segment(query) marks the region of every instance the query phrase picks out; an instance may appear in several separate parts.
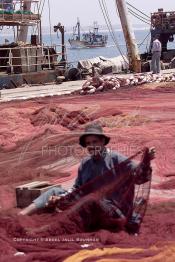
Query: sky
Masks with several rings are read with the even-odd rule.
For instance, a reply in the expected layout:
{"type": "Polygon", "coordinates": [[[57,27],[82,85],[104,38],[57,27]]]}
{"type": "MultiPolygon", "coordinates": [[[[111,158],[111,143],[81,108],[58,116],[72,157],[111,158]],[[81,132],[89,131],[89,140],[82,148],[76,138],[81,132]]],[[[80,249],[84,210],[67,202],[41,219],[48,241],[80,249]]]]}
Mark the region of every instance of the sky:
{"type": "MultiPolygon", "coordinates": [[[[76,24],[77,17],[79,17],[81,22],[81,26],[89,26],[93,24],[93,21],[98,21],[98,25],[105,25],[105,21],[102,14],[99,3],[99,0],[45,0],[45,5],[42,17],[42,23],[44,27],[49,25],[48,5],[48,1],[50,1],[51,11],[51,20],[52,26],[60,22],[66,26],[72,26],[76,24]]],[[[175,10],[175,1],[173,0],[128,0],[129,4],[130,3],[145,13],[149,15],[152,11],[156,11],[157,9],[162,7],[167,11],[175,10]]],[[[111,22],[113,24],[120,24],[119,19],[116,12],[115,0],[105,0],[107,5],[110,16],[111,22]]],[[[137,24],[141,22],[131,16],[130,20],[131,20],[132,24],[137,24]]]]}

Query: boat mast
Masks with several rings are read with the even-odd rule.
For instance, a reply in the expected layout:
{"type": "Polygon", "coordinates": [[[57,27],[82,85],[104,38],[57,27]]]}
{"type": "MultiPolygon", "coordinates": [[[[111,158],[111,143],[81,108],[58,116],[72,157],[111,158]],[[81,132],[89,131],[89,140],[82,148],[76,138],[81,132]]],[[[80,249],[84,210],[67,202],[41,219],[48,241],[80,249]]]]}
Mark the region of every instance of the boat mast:
{"type": "Polygon", "coordinates": [[[141,72],[141,61],[137,44],[136,45],[136,40],[133,29],[129,20],[129,17],[127,8],[125,0],[116,0],[116,3],[119,14],[122,27],[126,43],[128,56],[129,60],[130,68],[131,70],[138,73],[141,72]]]}
{"type": "Polygon", "coordinates": [[[78,17],[77,19],[77,26],[78,32],[78,36],[77,40],[80,40],[80,21],[78,17]]]}
{"type": "MultiPolygon", "coordinates": [[[[20,30],[19,37],[18,36],[19,41],[21,41],[25,43],[26,41],[27,43],[28,28],[28,26],[20,26],[20,30]]],[[[21,5],[23,2],[23,10],[26,11],[26,10],[29,11],[31,10],[31,2],[33,1],[29,0],[21,0],[21,5]]]]}
{"type": "Polygon", "coordinates": [[[98,34],[98,25],[96,21],[94,23],[94,34],[98,34]]]}

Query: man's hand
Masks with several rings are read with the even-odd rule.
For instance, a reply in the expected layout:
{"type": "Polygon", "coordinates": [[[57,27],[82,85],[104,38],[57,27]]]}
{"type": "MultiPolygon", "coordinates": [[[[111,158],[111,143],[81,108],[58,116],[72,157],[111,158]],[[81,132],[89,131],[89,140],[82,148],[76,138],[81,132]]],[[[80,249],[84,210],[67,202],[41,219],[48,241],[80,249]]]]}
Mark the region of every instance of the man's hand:
{"type": "Polygon", "coordinates": [[[148,156],[150,160],[150,161],[154,159],[155,159],[156,155],[156,152],[155,147],[153,147],[149,149],[148,156]]]}
{"type": "Polygon", "coordinates": [[[147,147],[145,150],[145,152],[143,158],[141,162],[138,166],[135,171],[136,178],[136,182],[134,182],[138,185],[140,185],[151,180],[152,170],[151,165],[151,161],[156,158],[155,157],[156,151],[154,147],[150,148],[147,147]]]}
{"type": "Polygon", "coordinates": [[[54,196],[51,196],[46,204],[46,207],[49,208],[54,208],[56,205],[58,201],[61,197],[59,196],[52,195],[54,196]]]}

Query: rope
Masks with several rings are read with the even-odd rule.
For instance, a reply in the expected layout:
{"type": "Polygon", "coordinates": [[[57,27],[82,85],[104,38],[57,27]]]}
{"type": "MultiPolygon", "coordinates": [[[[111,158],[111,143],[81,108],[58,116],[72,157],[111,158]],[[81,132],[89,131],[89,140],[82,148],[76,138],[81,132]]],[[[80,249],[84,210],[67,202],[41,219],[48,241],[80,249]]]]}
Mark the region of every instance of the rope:
{"type": "Polygon", "coordinates": [[[38,5],[38,9],[39,11],[41,6],[42,0],[40,0],[39,7],[38,5]]]}
{"type": "Polygon", "coordinates": [[[117,40],[115,36],[113,31],[114,31],[112,27],[112,25],[110,21],[109,16],[106,5],[107,4],[103,1],[105,0],[99,1],[101,0],[98,0],[99,2],[100,7],[104,18],[108,29],[112,39],[120,54],[125,62],[128,64],[128,62],[124,56],[121,50],[117,40]]]}
{"type": "Polygon", "coordinates": [[[45,3],[45,0],[43,2],[43,3],[41,11],[40,15],[41,13],[41,17],[42,15],[45,3]]]}
{"type": "Polygon", "coordinates": [[[150,42],[148,37],[146,45],[147,54],[148,53],[150,52],[150,42]],[[149,44],[149,49],[148,47],[149,44]]]}
{"type": "Polygon", "coordinates": [[[51,19],[51,15],[50,4],[50,0],[48,0],[49,16],[49,20],[50,30],[50,35],[51,47],[53,43],[52,38],[52,30],[51,19]]]}
{"type": "Polygon", "coordinates": [[[144,39],[138,46],[140,48],[144,43],[151,33],[152,32],[149,32],[144,39]]]}
{"type": "Polygon", "coordinates": [[[130,9],[128,9],[130,14],[134,16],[134,17],[147,24],[150,25],[150,22],[149,22],[145,20],[142,20],[145,18],[143,18],[139,15],[130,9]]]}
{"type": "Polygon", "coordinates": [[[103,0],[101,0],[103,2],[100,2],[100,0],[99,0],[99,3],[104,17],[105,21],[109,31],[114,42],[114,44],[116,40],[114,34],[112,29],[111,31],[111,24],[109,18],[108,12],[105,4],[103,0]]]}
{"type": "MultiPolygon", "coordinates": [[[[41,17],[43,12],[44,6],[45,5],[45,0],[42,0],[40,1],[40,4],[38,8],[38,13],[40,13],[41,17]],[[41,8],[41,3],[44,3],[42,4],[42,8],[41,8]],[[40,8],[41,8],[41,12],[40,12],[40,8]]],[[[35,26],[35,29],[33,29],[33,34],[36,34],[36,31],[37,31],[38,27],[37,26],[35,26]]],[[[34,28],[34,27],[33,27],[34,28]]]]}
{"type": "Polygon", "coordinates": [[[128,10],[137,16],[141,19],[143,19],[145,21],[150,23],[150,19],[148,19],[137,13],[130,8],[128,8],[128,10]]]}
{"type": "Polygon", "coordinates": [[[110,20],[110,18],[107,7],[105,0],[102,0],[103,5],[106,15],[106,16],[108,20],[109,26],[110,26],[111,32],[113,36],[114,41],[115,40],[114,44],[116,42],[118,48],[120,52],[120,53],[122,56],[125,62],[127,62],[128,65],[128,63],[123,55],[123,54],[120,48],[120,45],[119,45],[117,40],[115,36],[114,30],[112,24],[110,20]]]}
{"type": "Polygon", "coordinates": [[[127,5],[128,5],[143,15],[150,19],[150,17],[135,7],[128,2],[127,1],[127,5]]]}
{"type": "MultiPolygon", "coordinates": [[[[32,29],[31,35],[32,34],[33,35],[35,30],[35,26],[33,24],[32,29]]],[[[36,11],[36,4],[34,7],[34,15],[36,11]]],[[[41,2],[41,0],[39,4],[40,6],[41,2]]],[[[38,9],[39,11],[39,8],[38,9]]]]}

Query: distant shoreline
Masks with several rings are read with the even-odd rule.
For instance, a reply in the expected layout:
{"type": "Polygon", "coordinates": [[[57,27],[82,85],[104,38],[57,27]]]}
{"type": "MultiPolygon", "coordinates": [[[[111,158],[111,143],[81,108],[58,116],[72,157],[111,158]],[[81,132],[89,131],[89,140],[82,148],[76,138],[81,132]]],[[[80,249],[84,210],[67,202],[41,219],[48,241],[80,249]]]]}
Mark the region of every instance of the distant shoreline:
{"type": "MultiPolygon", "coordinates": [[[[133,30],[136,31],[143,31],[150,30],[150,28],[148,27],[133,27],[133,30]]],[[[2,34],[1,32],[1,36],[9,36],[13,35],[11,32],[7,33],[8,32],[2,34]]],[[[42,35],[49,35],[50,33],[50,32],[48,29],[46,32],[44,28],[42,35]]],[[[99,31],[105,33],[110,31],[107,29],[102,29],[100,30],[99,28],[99,31]]],[[[113,31],[115,32],[122,32],[122,29],[120,28],[118,28],[113,31]]],[[[67,31],[66,29],[65,34],[72,34],[72,31],[67,31]]],[[[51,36],[52,34],[54,37],[55,33],[53,32],[52,32],[51,36]]],[[[89,30],[84,30],[82,31],[86,32],[89,30]]]]}

